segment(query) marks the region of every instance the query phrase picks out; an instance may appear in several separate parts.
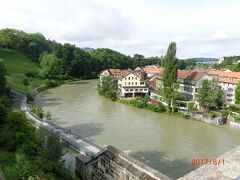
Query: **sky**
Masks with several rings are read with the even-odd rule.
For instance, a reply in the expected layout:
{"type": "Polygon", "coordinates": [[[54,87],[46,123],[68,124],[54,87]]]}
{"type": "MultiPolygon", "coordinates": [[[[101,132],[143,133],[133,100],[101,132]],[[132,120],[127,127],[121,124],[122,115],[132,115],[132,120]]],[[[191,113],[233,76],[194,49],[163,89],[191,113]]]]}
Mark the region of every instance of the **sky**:
{"type": "Polygon", "coordinates": [[[177,58],[202,57],[214,57],[219,58],[223,56],[240,55],[240,1],[238,0],[20,0],[0,0],[0,29],[5,28],[14,28],[28,32],[40,32],[48,39],[55,40],[62,43],[72,43],[79,47],[108,48],[118,51],[127,55],[141,54],[147,57],[165,55],[167,49],[170,42],[175,41],[177,44],[177,58]]]}

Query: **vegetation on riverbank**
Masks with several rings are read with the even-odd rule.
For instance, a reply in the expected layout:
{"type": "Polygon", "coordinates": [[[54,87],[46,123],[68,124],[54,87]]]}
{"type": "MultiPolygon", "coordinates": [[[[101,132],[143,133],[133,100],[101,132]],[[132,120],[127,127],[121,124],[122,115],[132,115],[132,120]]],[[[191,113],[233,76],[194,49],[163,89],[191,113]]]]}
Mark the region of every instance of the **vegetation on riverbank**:
{"type": "Polygon", "coordinates": [[[117,84],[116,80],[114,80],[111,76],[107,76],[102,78],[101,84],[98,84],[97,90],[99,94],[107,98],[113,100],[111,101],[116,101],[117,99],[117,84]]]}
{"type": "Polygon", "coordinates": [[[5,72],[3,67],[3,62],[0,62],[0,85],[1,83],[0,90],[0,165],[5,175],[6,179],[30,179],[34,180],[41,179],[74,179],[70,171],[65,168],[62,158],[64,154],[62,145],[58,136],[53,134],[46,134],[40,129],[36,129],[32,123],[25,116],[24,112],[13,112],[11,108],[11,101],[8,88],[6,86],[5,72]]]}
{"type": "Polygon", "coordinates": [[[164,106],[159,102],[149,103],[148,101],[148,97],[137,97],[139,98],[131,99],[120,99],[117,101],[123,104],[131,105],[138,108],[142,109],[146,109],[151,110],[155,112],[165,112],[166,110],[164,106]]]}

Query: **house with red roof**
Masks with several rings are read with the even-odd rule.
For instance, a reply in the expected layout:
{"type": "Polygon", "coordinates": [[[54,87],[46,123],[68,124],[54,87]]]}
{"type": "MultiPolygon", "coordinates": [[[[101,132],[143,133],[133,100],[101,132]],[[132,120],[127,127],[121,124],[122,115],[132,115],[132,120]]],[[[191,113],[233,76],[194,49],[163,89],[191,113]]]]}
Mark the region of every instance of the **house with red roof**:
{"type": "Polygon", "coordinates": [[[149,94],[149,89],[146,82],[147,76],[145,72],[140,70],[138,70],[134,71],[130,69],[119,70],[121,69],[107,69],[100,74],[100,83],[104,76],[111,76],[117,81],[118,91],[118,96],[121,98],[133,98],[141,96],[142,97],[149,94]]]}

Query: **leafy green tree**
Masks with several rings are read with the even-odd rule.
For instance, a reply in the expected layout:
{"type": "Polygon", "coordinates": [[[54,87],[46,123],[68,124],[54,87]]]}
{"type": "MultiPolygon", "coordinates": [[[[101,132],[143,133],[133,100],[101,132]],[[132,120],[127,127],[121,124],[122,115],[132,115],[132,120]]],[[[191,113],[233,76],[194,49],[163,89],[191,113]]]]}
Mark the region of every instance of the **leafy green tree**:
{"type": "Polygon", "coordinates": [[[62,46],[62,50],[63,58],[62,57],[63,64],[63,68],[66,75],[66,76],[70,76],[69,75],[71,71],[71,66],[72,68],[71,64],[73,59],[73,53],[75,46],[68,43],[66,43],[62,46]]]}
{"type": "Polygon", "coordinates": [[[217,81],[213,80],[211,81],[207,80],[203,80],[200,87],[198,88],[198,92],[197,99],[200,105],[207,111],[210,109],[208,108],[215,106],[220,107],[222,104],[222,100],[223,92],[221,88],[218,84],[217,81]]]}
{"type": "Polygon", "coordinates": [[[6,92],[6,78],[5,77],[6,73],[6,69],[4,63],[0,61],[0,95],[6,92]]]}
{"type": "Polygon", "coordinates": [[[110,76],[105,76],[107,77],[103,77],[101,82],[100,83],[98,87],[98,90],[99,94],[104,96],[112,100],[113,101],[117,100],[117,81],[110,76]]]}
{"type": "Polygon", "coordinates": [[[29,160],[24,153],[19,151],[19,152],[16,153],[16,161],[14,166],[10,168],[7,169],[7,171],[8,177],[6,178],[13,179],[17,179],[21,180],[25,179],[32,180],[36,180],[41,179],[44,175],[44,174],[41,170],[37,164],[29,160]]]}
{"type": "Polygon", "coordinates": [[[11,108],[10,110],[11,106],[10,101],[7,96],[3,95],[0,95],[0,132],[2,127],[3,128],[1,125],[2,123],[3,125],[5,121],[7,116],[8,112],[10,112],[11,108]]]}
{"type": "Polygon", "coordinates": [[[40,66],[41,68],[39,73],[41,77],[46,78],[52,79],[56,79],[60,78],[60,77],[62,73],[62,68],[60,60],[53,54],[44,54],[40,59],[40,66]]]}
{"type": "Polygon", "coordinates": [[[4,125],[0,132],[0,147],[1,147],[6,150],[12,151],[16,151],[18,149],[23,149],[25,153],[30,153],[28,154],[34,153],[36,146],[36,142],[35,129],[28,119],[27,119],[23,113],[19,112],[10,112],[4,125]]]}
{"type": "Polygon", "coordinates": [[[238,83],[236,88],[235,93],[236,94],[235,97],[236,103],[239,104],[240,102],[240,83],[238,83]]]}
{"type": "Polygon", "coordinates": [[[170,108],[170,102],[173,97],[175,91],[176,91],[175,87],[177,83],[177,77],[178,65],[176,55],[176,44],[175,42],[171,42],[169,46],[167,52],[167,53],[164,58],[164,72],[163,77],[164,95],[168,102],[169,110],[170,108]]]}

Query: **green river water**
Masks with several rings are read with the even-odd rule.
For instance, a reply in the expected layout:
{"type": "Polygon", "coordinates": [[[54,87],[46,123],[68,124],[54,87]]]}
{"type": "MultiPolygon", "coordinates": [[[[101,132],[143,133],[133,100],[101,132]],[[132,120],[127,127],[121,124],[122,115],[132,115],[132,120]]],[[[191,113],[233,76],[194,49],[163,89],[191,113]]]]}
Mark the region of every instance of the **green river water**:
{"type": "Polygon", "coordinates": [[[198,167],[192,165],[192,159],[200,158],[209,159],[217,157],[240,144],[240,128],[234,128],[226,125],[221,128],[204,123],[192,120],[187,120],[171,115],[164,113],[157,113],[150,111],[141,109],[111,101],[99,95],[96,90],[97,80],[89,80],[71,84],[62,85],[56,88],[47,90],[43,92],[36,97],[36,103],[40,105],[45,111],[49,110],[53,118],[51,121],[63,127],[71,130],[71,131],[100,145],[112,145],[125,152],[131,156],[165,174],[175,179],[197,168],[198,167]]]}

